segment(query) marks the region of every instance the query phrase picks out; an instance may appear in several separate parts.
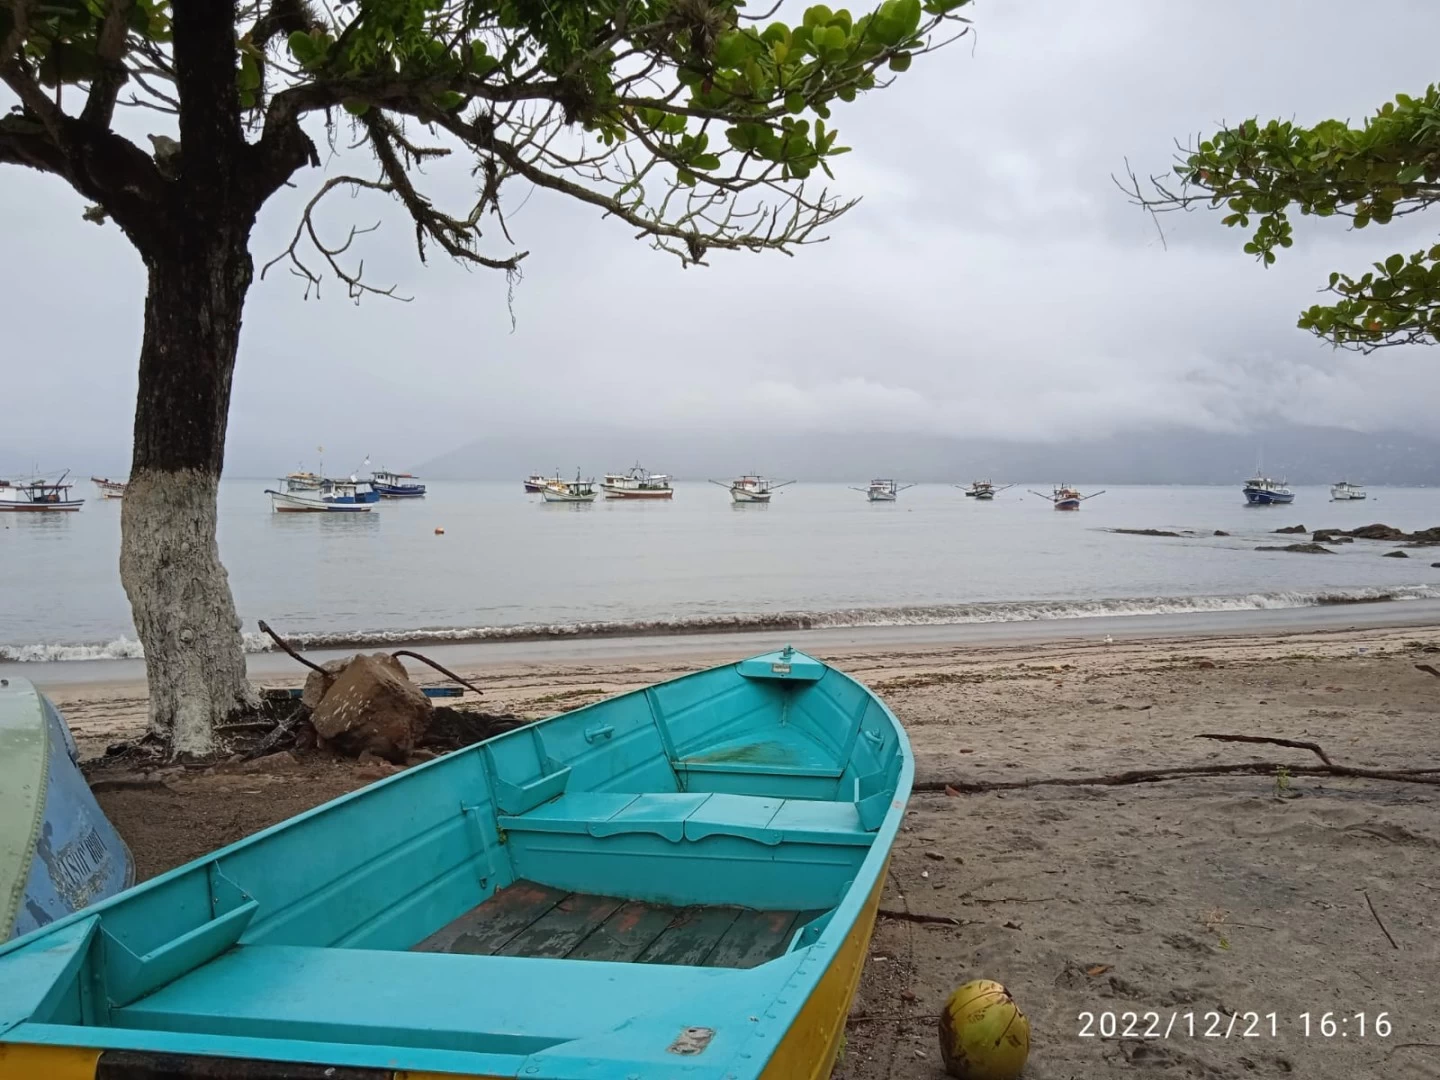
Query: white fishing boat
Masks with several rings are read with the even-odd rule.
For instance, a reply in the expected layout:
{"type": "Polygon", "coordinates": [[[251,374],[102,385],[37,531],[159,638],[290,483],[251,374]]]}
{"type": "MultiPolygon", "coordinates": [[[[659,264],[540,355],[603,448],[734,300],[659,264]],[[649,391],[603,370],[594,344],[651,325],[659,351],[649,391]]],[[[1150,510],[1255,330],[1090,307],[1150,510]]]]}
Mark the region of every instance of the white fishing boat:
{"type": "Polygon", "coordinates": [[[729,482],[709,481],[729,490],[733,504],[761,504],[769,502],[775,490],[793,483],[796,481],[775,482],[756,474],[745,474],[729,482]]]}
{"type": "Polygon", "coordinates": [[[871,502],[896,502],[899,492],[915,485],[911,484],[900,485],[895,479],[876,478],[872,480],[866,488],[851,488],[867,495],[867,500],[871,502]]]}
{"type": "Polygon", "coordinates": [[[601,484],[601,489],[606,499],[670,499],[674,495],[669,475],[650,473],[638,464],[622,474],[605,474],[601,484]]]}
{"type": "Polygon", "coordinates": [[[1367,496],[1363,485],[1343,480],[1332,485],[1330,493],[1332,501],[1356,501],[1365,500],[1367,496]]]}
{"type": "Polygon", "coordinates": [[[78,511],[84,504],[84,499],[71,499],[69,493],[73,485],[64,482],[69,470],[54,481],[34,480],[24,483],[14,483],[0,490],[0,512],[21,512],[25,513],[66,512],[78,511]]]}
{"type": "Polygon", "coordinates": [[[128,483],[113,481],[107,478],[91,477],[99,490],[102,498],[111,499],[123,499],[128,483]]]}
{"type": "Polygon", "coordinates": [[[314,494],[266,489],[266,493],[271,496],[272,510],[279,513],[364,513],[372,511],[374,503],[378,501],[378,495],[367,482],[357,481],[323,480],[314,494]]]}
{"type": "Polygon", "coordinates": [[[540,493],[545,503],[592,503],[598,495],[593,480],[581,480],[578,469],[574,481],[566,480],[548,480],[540,493]]]}
{"type": "Polygon", "coordinates": [[[998,488],[989,480],[977,480],[972,482],[969,488],[962,489],[967,497],[972,497],[982,501],[993,500],[996,495],[1016,485],[1013,484],[1004,485],[998,488]]]}

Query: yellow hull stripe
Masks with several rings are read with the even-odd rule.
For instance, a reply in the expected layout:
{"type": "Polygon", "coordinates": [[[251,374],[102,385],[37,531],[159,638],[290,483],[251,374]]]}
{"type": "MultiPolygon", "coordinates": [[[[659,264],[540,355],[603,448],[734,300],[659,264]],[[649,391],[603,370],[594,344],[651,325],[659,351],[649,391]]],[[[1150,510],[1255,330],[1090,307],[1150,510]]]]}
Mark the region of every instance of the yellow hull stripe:
{"type": "Polygon", "coordinates": [[[0,1044],[0,1080],[94,1080],[96,1065],[101,1053],[100,1049],[13,1043],[0,1044]]]}
{"type": "Polygon", "coordinates": [[[888,866],[888,859],[849,933],[762,1072],[759,1080],[824,1080],[830,1075],[842,1042],[847,1018],[862,972],[874,926],[888,866]]]}

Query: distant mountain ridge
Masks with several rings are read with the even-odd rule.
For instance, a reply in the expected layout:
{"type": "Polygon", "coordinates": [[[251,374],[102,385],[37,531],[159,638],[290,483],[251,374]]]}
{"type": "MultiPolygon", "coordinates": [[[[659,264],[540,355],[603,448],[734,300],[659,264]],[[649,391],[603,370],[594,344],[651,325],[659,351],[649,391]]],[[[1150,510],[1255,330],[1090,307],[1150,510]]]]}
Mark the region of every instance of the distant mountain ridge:
{"type": "Polygon", "coordinates": [[[414,471],[434,479],[517,479],[534,471],[572,473],[578,466],[586,477],[627,468],[638,460],[648,468],[684,479],[724,479],[752,469],[782,479],[861,481],[880,474],[915,482],[964,482],[977,477],[1147,484],[1214,484],[1239,482],[1252,475],[1262,449],[1264,472],[1295,484],[1322,484],[1344,479],[1372,485],[1440,486],[1440,441],[1403,433],[1374,433],[1294,425],[1248,434],[1172,430],[1043,443],[888,434],[727,434],[606,430],[482,438],[418,465],[414,471]]]}

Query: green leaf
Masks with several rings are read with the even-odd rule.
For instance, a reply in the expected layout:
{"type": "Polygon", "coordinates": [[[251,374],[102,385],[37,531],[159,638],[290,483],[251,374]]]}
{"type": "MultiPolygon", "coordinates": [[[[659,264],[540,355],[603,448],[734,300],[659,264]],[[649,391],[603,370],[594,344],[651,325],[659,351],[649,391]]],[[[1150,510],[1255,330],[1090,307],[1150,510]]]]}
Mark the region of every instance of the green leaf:
{"type": "Polygon", "coordinates": [[[452,112],[462,106],[467,99],[464,95],[455,91],[445,91],[436,95],[434,101],[438,108],[445,112],[452,112]]]}
{"type": "Polygon", "coordinates": [[[1393,276],[1399,272],[1405,265],[1405,260],[1403,255],[1397,253],[1389,256],[1385,261],[1384,265],[1386,273],[1393,276]]]}
{"type": "Polygon", "coordinates": [[[784,104],[786,109],[789,113],[796,114],[803,112],[807,104],[805,94],[798,92],[792,92],[786,95],[784,104]]]}
{"type": "Polygon", "coordinates": [[[710,154],[700,154],[690,159],[690,165],[695,169],[710,171],[718,170],[721,166],[721,160],[718,155],[710,154]]]}
{"type": "Polygon", "coordinates": [[[822,4],[808,8],[804,13],[803,24],[808,27],[827,26],[835,15],[830,8],[822,4]]]}
{"type": "Polygon", "coordinates": [[[351,115],[358,117],[363,116],[371,109],[369,104],[361,101],[347,100],[341,104],[345,111],[351,115]]]}
{"type": "Polygon", "coordinates": [[[1424,162],[1421,162],[1402,169],[1397,172],[1396,179],[1397,183],[1404,185],[1410,184],[1421,178],[1424,175],[1426,166],[1424,162]]]}
{"type": "Polygon", "coordinates": [[[889,68],[893,71],[898,72],[904,72],[910,69],[913,57],[909,53],[901,52],[891,56],[888,63],[889,68]]]}
{"type": "Polygon", "coordinates": [[[680,184],[689,187],[695,187],[698,177],[688,169],[682,168],[677,170],[677,179],[680,184]]]}

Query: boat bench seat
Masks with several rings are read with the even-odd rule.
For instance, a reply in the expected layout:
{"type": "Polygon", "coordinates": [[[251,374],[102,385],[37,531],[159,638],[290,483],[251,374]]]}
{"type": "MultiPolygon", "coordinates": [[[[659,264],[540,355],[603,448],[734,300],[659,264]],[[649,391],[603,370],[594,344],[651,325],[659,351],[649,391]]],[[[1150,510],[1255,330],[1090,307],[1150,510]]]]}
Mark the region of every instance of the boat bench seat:
{"type": "Polygon", "coordinates": [[[816,800],[784,799],[717,793],[646,793],[577,792],[566,794],[519,815],[502,815],[497,819],[502,830],[582,834],[600,838],[625,834],[650,833],[674,842],[697,841],[712,836],[734,836],[774,846],[784,842],[856,846],[870,846],[876,834],[863,828],[856,804],[816,800]]]}

